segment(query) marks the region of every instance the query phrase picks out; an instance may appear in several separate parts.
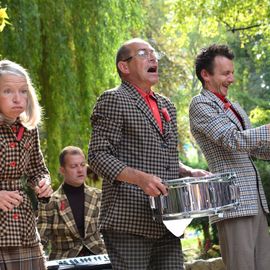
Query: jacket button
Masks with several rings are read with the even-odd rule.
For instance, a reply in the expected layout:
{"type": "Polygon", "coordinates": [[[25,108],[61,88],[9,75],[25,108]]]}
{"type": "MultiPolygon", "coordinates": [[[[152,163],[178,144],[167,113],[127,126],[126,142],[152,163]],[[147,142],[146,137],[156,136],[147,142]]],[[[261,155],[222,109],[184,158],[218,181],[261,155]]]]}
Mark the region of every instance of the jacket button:
{"type": "Polygon", "coordinates": [[[168,146],[166,143],[162,143],[161,146],[161,148],[165,149],[169,147],[168,146]]]}
{"type": "Polygon", "coordinates": [[[168,171],[170,170],[170,166],[168,164],[166,167],[165,165],[165,170],[168,171]]]}
{"type": "Polygon", "coordinates": [[[15,167],[16,166],[16,162],[14,161],[13,161],[8,164],[12,167],[15,167]]]}
{"type": "Polygon", "coordinates": [[[14,142],[12,142],[9,144],[10,148],[15,148],[16,147],[16,143],[14,142]]]}

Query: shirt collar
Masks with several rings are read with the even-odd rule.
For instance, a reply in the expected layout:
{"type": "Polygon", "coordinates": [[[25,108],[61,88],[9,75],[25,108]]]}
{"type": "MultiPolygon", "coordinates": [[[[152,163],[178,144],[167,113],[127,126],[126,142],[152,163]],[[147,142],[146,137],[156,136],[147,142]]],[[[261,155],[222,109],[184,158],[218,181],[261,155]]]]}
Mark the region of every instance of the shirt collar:
{"type": "Polygon", "coordinates": [[[151,90],[149,93],[149,94],[144,92],[142,89],[135,85],[133,85],[134,87],[144,99],[145,98],[148,96],[149,96],[155,99],[154,94],[155,93],[151,90]]]}
{"type": "Polygon", "coordinates": [[[219,93],[213,92],[212,93],[218,97],[223,103],[226,103],[227,102],[226,98],[227,97],[219,93]]]}

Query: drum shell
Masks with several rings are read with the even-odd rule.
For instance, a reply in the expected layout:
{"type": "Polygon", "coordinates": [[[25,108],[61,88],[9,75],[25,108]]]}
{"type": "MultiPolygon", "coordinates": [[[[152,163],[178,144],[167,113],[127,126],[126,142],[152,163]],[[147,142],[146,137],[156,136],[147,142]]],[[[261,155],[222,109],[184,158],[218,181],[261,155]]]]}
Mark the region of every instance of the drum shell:
{"type": "Polygon", "coordinates": [[[240,196],[239,187],[234,182],[235,174],[224,174],[214,175],[210,177],[205,177],[202,179],[192,178],[176,179],[166,182],[168,189],[168,196],[151,197],[150,202],[153,213],[153,217],[158,220],[164,220],[201,217],[214,215],[238,206],[240,196]]]}

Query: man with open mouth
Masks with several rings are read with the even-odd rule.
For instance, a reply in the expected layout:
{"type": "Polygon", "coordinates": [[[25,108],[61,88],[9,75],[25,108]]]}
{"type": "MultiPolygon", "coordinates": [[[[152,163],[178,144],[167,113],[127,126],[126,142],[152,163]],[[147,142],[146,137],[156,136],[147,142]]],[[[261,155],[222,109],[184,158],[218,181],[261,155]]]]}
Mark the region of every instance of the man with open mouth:
{"type": "Polygon", "coordinates": [[[116,58],[116,67],[122,82],[119,87],[104,92],[98,100],[91,117],[92,129],[92,135],[89,147],[89,163],[92,170],[102,176],[103,180],[100,222],[100,228],[103,235],[107,251],[114,269],[121,270],[136,270],[158,269],[162,270],[183,269],[183,260],[180,239],[169,232],[161,221],[153,220],[149,200],[149,196],[167,195],[167,190],[164,184],[166,180],[179,178],[181,176],[204,176],[207,172],[191,168],[179,162],[177,147],[178,139],[175,107],[168,99],[152,91],[152,87],[158,83],[158,63],[159,55],[149,43],[139,39],[133,39],[123,44],[118,51],[116,58]]]}

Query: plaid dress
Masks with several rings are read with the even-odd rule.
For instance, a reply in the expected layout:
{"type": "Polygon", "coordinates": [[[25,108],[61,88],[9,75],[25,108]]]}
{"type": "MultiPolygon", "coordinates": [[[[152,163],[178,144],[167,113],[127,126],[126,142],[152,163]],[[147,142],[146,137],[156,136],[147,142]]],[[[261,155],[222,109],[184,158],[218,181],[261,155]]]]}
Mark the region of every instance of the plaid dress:
{"type": "MultiPolygon", "coordinates": [[[[17,207],[10,211],[6,211],[0,210],[0,269],[17,269],[16,265],[20,264],[22,269],[32,269],[28,262],[38,260],[38,264],[33,265],[39,265],[42,260],[42,253],[40,249],[38,235],[36,229],[36,222],[31,202],[25,191],[24,185],[36,186],[41,179],[49,178],[49,174],[44,162],[40,149],[39,142],[38,129],[29,130],[23,127],[18,119],[11,125],[4,123],[0,124],[0,190],[14,191],[18,190],[21,196],[23,196],[23,202],[17,207]]],[[[38,267],[37,269],[43,269],[38,267]]]]}

